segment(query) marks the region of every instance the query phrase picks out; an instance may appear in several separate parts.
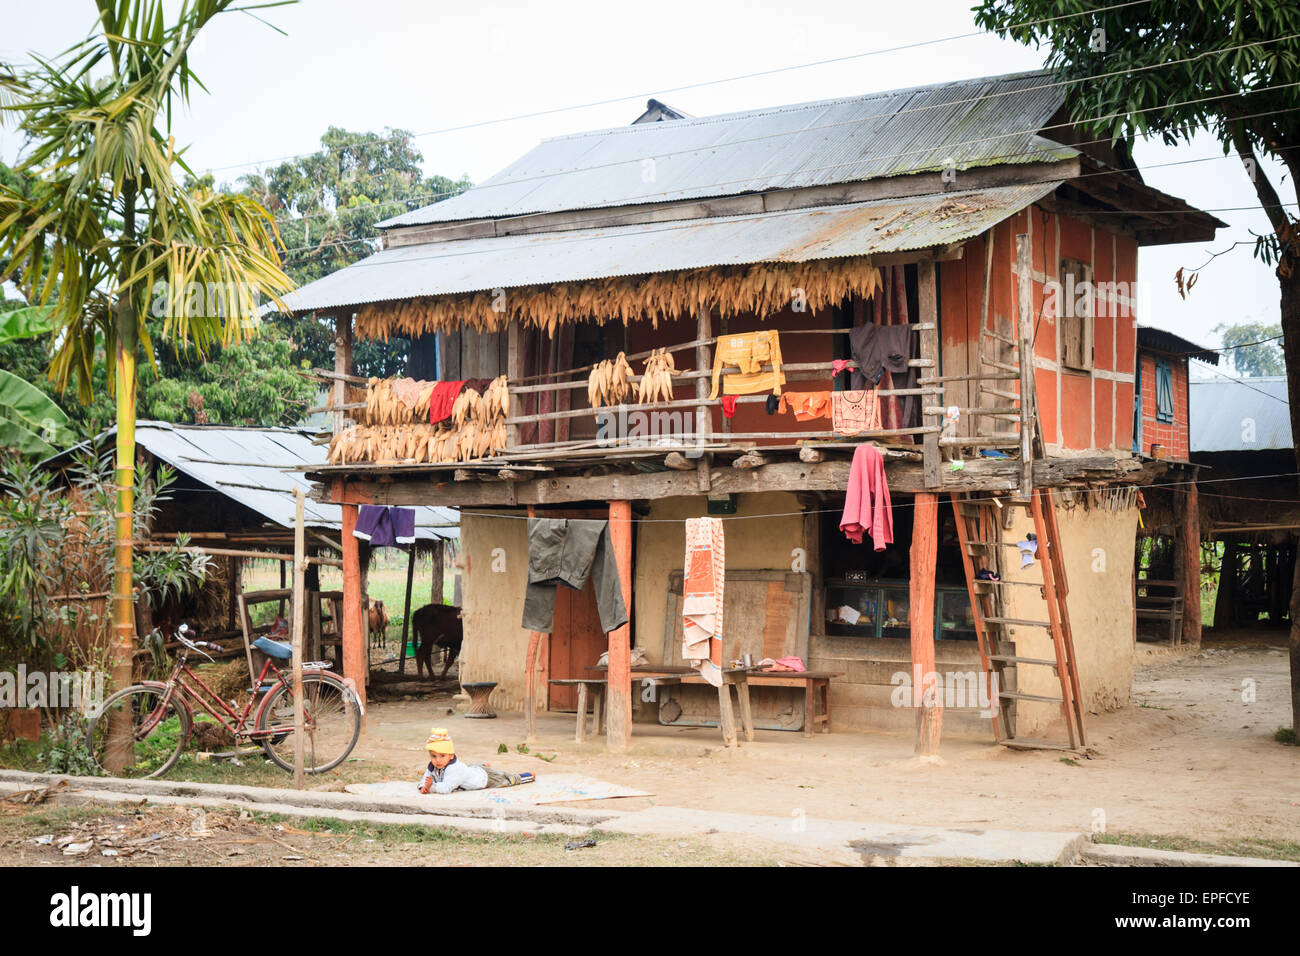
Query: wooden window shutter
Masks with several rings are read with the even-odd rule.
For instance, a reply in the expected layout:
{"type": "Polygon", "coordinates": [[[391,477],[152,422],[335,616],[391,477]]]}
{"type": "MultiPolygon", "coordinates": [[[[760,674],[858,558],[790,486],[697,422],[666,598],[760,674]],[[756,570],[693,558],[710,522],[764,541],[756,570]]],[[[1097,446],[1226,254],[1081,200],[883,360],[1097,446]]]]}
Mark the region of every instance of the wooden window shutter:
{"type": "Polygon", "coordinates": [[[1174,409],[1172,375],[1172,371],[1169,361],[1162,359],[1157,359],[1155,368],[1156,372],[1156,418],[1158,422],[1167,423],[1172,423],[1174,419],[1174,409]]]}

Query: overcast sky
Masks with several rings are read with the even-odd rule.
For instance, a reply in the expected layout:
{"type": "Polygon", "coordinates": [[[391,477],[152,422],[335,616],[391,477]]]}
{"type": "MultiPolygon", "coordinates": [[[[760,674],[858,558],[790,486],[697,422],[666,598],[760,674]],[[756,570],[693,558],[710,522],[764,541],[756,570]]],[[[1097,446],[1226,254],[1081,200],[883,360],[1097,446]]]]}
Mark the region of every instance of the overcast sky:
{"type": "MultiPolygon", "coordinates": [[[[287,156],[314,151],[328,125],[360,131],[396,127],[416,131],[428,172],[483,181],[545,137],[630,123],[651,95],[696,116],[1038,68],[1042,54],[988,35],[975,36],[969,0],[724,2],[479,2],[452,6],[420,0],[308,0],[263,13],[286,37],[245,14],[225,14],[206,30],[191,61],[210,93],[198,91],[188,113],[178,118],[175,131],[191,165],[225,182],[287,156]],[[690,85],[946,37],[962,37],[920,48],[688,89],[690,85]],[[618,102],[446,133],[452,127],[623,97],[618,102]]],[[[1278,322],[1278,286],[1270,270],[1253,260],[1249,245],[1240,246],[1208,267],[1186,303],[1175,292],[1173,275],[1178,266],[1200,267],[1210,255],[1269,227],[1239,161],[1224,158],[1217,142],[1203,136],[1187,146],[1140,143],[1135,154],[1147,182],[1229,222],[1214,242],[1142,249],[1138,272],[1148,302],[1138,321],[1176,332],[1208,347],[1222,344],[1212,329],[1221,322],[1278,322]]],[[[3,1],[5,28],[0,34],[0,60],[26,61],[28,50],[53,55],[84,36],[94,23],[91,0],[3,1]]],[[[0,130],[0,159],[13,163],[21,147],[12,130],[0,130]]],[[[1285,182],[1283,199],[1295,195],[1285,182]]]]}

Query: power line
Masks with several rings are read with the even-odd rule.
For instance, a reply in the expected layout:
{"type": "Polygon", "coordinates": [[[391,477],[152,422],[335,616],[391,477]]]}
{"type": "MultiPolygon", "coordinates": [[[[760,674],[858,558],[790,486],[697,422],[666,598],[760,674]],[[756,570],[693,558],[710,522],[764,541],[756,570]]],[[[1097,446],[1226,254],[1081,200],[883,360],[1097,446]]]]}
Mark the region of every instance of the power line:
{"type": "MultiPolygon", "coordinates": [[[[969,33],[943,37],[837,57],[652,91],[544,110],[535,111],[411,134],[413,139],[479,128],[527,119],[613,104],[646,97],[653,97],[826,65],[925,47],[962,39],[993,35],[986,31],[973,31],[969,33]]],[[[1152,0],[1129,0],[1123,2],[1087,10],[1017,23],[1011,29],[1026,27],[1084,16],[1089,16],[1133,6],[1147,4],[1152,0]]],[[[314,151],[210,168],[211,172],[260,166],[268,163],[281,162],[313,155],[314,151]]],[[[348,142],[362,142],[360,138],[348,142]]]]}

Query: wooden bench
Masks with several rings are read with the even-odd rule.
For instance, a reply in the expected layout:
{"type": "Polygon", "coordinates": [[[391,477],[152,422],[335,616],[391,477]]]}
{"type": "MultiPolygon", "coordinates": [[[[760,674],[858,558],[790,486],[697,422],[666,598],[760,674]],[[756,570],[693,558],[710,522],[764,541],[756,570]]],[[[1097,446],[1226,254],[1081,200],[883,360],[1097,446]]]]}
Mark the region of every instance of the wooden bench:
{"type": "Polygon", "coordinates": [[[605,691],[607,680],[600,678],[578,678],[576,679],[553,679],[548,682],[558,686],[577,686],[577,717],[575,735],[575,741],[580,743],[585,741],[588,712],[587,705],[589,697],[592,701],[592,708],[595,726],[593,733],[598,736],[601,732],[603,723],[605,691]]]}
{"type": "MultiPolygon", "coordinates": [[[[750,672],[740,669],[723,670],[723,683],[718,689],[720,716],[719,722],[725,747],[737,746],[736,716],[732,706],[731,691],[735,689],[741,722],[741,728],[748,742],[755,740],[747,677],[750,672]]],[[[707,684],[694,668],[674,666],[655,667],[651,664],[630,668],[633,679],[650,680],[663,685],[684,684],[707,684]]],[[[591,670],[606,674],[607,668],[594,666],[591,670]]]]}
{"type": "Polygon", "coordinates": [[[1137,618],[1169,621],[1169,645],[1174,646],[1181,643],[1181,628],[1184,611],[1184,598],[1176,593],[1179,587],[1178,581],[1162,580],[1138,579],[1137,589],[1157,588],[1166,589],[1175,593],[1165,594],[1140,594],[1136,597],[1135,610],[1137,618]]]}

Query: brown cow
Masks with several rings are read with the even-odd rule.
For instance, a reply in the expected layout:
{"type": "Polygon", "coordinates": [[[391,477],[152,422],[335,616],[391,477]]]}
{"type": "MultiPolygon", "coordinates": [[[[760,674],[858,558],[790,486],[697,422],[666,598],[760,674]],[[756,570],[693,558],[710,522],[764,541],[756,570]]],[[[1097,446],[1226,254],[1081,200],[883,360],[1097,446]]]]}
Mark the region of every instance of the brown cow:
{"type": "Polygon", "coordinates": [[[377,643],[381,646],[385,645],[389,617],[385,611],[383,602],[379,600],[370,600],[368,611],[368,631],[371,644],[377,643]]]}
{"type": "Polygon", "coordinates": [[[439,679],[445,679],[450,666],[457,658],[463,642],[463,629],[459,608],[451,605],[429,604],[418,609],[412,616],[412,622],[416,646],[415,655],[417,670],[417,678],[422,678],[426,667],[432,680],[432,651],[435,646],[443,648],[446,653],[443,671],[439,679]]]}

